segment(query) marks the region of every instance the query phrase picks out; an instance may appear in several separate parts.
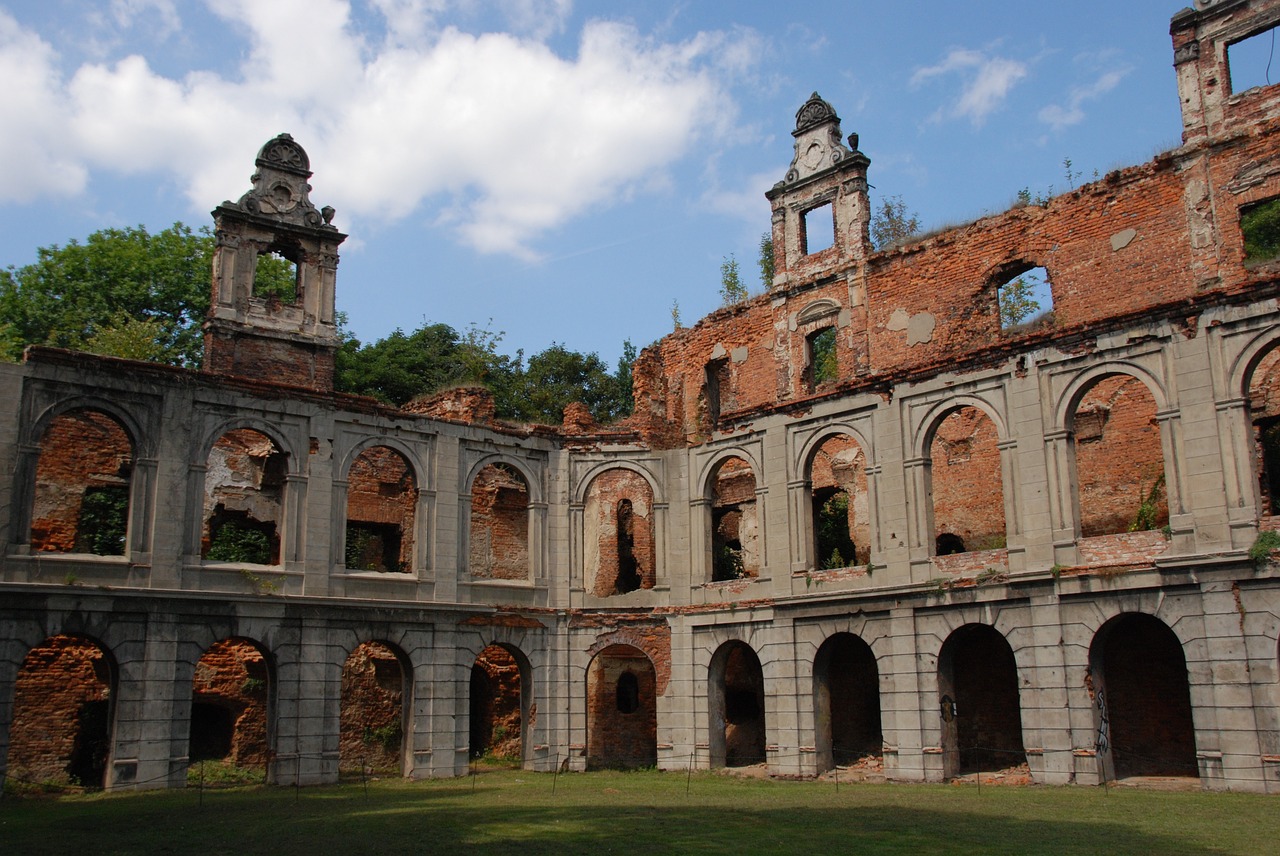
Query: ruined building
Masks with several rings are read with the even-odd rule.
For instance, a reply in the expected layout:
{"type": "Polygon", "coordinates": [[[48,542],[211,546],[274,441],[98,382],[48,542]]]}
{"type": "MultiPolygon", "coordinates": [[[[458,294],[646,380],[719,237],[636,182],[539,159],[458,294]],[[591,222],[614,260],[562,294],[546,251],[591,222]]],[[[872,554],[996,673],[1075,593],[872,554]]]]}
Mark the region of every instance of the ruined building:
{"type": "Polygon", "coordinates": [[[1233,90],[1228,47],[1280,23],[1278,0],[1204,0],[1172,17],[1173,57],[1184,125],[1182,146],[1065,194],[878,251],[868,241],[867,158],[816,94],[797,113],[794,159],[769,194],[777,271],[767,294],[716,313],[644,350],[634,368],[636,412],[626,423],[601,429],[575,407],[558,428],[502,425],[482,392],[455,389],[401,411],[333,392],[334,300],[340,234],[309,200],[307,154],[285,135],[262,148],[250,192],[215,209],[214,295],[202,373],[34,347],[21,365],[0,366],[0,460],[0,770],[15,779],[76,781],[115,788],[183,786],[194,760],[227,759],[280,783],[334,782],[342,769],[373,765],[415,777],[461,775],[475,753],[515,756],[529,769],[655,765],[666,770],[763,763],[775,774],[811,775],[865,758],[891,780],[939,780],[973,771],[1020,769],[1034,782],[1088,784],[1137,774],[1198,778],[1205,788],[1280,790],[1280,575],[1269,551],[1280,509],[1280,86],[1233,90]],[[1001,322],[1001,300],[1032,269],[1051,283],[1052,313],[1018,325],[1001,322]],[[297,271],[291,290],[255,289],[255,266],[267,253],[284,257],[297,271]]]}

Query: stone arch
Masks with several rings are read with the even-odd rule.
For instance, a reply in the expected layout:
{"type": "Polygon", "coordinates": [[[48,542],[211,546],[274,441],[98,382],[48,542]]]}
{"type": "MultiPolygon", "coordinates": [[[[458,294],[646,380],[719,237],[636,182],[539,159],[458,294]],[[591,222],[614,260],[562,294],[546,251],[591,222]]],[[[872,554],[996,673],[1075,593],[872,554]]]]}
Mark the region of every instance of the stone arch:
{"type": "Polygon", "coordinates": [[[29,649],[18,670],[14,684],[6,777],[20,783],[65,785],[96,789],[107,786],[111,765],[119,668],[110,649],[94,638],[82,634],[62,633],[50,636],[29,649]]]}
{"type": "Polygon", "coordinates": [[[715,465],[709,469],[704,485],[708,518],[708,560],[709,578],[712,582],[757,577],[762,563],[760,507],[757,501],[757,472],[746,459],[735,455],[718,456],[715,465]]]}
{"type": "Polygon", "coordinates": [[[480,651],[473,662],[470,673],[469,711],[470,729],[469,755],[472,759],[488,755],[522,764],[527,754],[533,701],[531,664],[522,650],[514,645],[495,641],[480,651]]]}
{"type": "Polygon", "coordinates": [[[404,651],[390,642],[370,639],[358,645],[346,656],[342,671],[340,705],[339,772],[356,769],[378,773],[408,774],[407,748],[412,724],[412,668],[404,651]]]}
{"type": "Polygon", "coordinates": [[[877,661],[869,645],[860,636],[840,631],[826,639],[818,650],[813,665],[813,691],[815,711],[815,743],[819,772],[838,766],[847,766],[869,756],[882,756],[883,742],[877,661]]]}
{"type": "Polygon", "coordinates": [[[1081,538],[1160,528],[1169,521],[1169,486],[1166,480],[1164,448],[1158,416],[1160,406],[1141,377],[1121,371],[1093,373],[1087,383],[1078,384],[1071,399],[1074,403],[1066,415],[1066,424],[1071,441],[1077,527],[1081,538]]]}
{"type": "Polygon", "coordinates": [[[398,448],[380,443],[368,443],[351,457],[346,472],[346,503],[343,559],[347,570],[410,572],[414,568],[416,522],[419,493],[417,473],[411,460],[398,448]]]}
{"type": "Polygon", "coordinates": [[[207,429],[201,437],[197,453],[203,452],[203,457],[194,462],[198,464],[207,462],[210,453],[217,442],[229,432],[241,430],[250,430],[264,436],[279,450],[285,455],[290,475],[303,475],[308,449],[300,449],[292,440],[291,433],[280,431],[280,425],[254,416],[239,416],[221,420],[207,429]]]}
{"type": "Polygon", "coordinates": [[[1199,777],[1194,724],[1185,654],[1179,638],[1165,622],[1147,613],[1126,612],[1112,617],[1096,631],[1089,652],[1089,687],[1094,704],[1100,758],[1104,776],[1117,779],[1132,776],[1176,776],[1199,777]]]}
{"type": "Polygon", "coordinates": [[[644,650],[626,644],[612,644],[595,653],[586,670],[587,766],[591,768],[640,768],[657,766],[657,677],[654,665],[644,650]]]}
{"type": "Polygon", "coordinates": [[[730,639],[717,649],[709,664],[708,694],[710,762],[712,767],[747,766],[766,762],[766,714],[763,669],[756,651],[744,641],[730,639]]]}
{"type": "Polygon", "coordinates": [[[1257,498],[1256,502],[1259,516],[1274,516],[1280,514],[1280,340],[1271,339],[1267,345],[1253,352],[1242,377],[1242,395],[1246,405],[1250,456],[1252,479],[1257,498]]]}
{"type": "Polygon", "coordinates": [[[854,435],[836,431],[822,432],[820,441],[807,444],[803,470],[808,491],[808,540],[812,558],[808,565],[816,569],[833,569],[869,563],[871,550],[872,511],[867,479],[867,469],[870,463],[867,453],[854,435]]]}
{"type": "Polygon", "coordinates": [[[599,471],[589,484],[583,509],[584,583],[597,598],[654,588],[656,578],[656,516],[653,492],[648,481],[632,469],[612,468],[599,471]]]}
{"type": "Polygon", "coordinates": [[[280,444],[273,433],[265,432],[256,427],[238,427],[227,430],[210,444],[204,476],[201,522],[201,556],[208,561],[271,565],[281,565],[286,521],[287,485],[298,464],[280,444]]]}
{"type": "Polygon", "coordinates": [[[228,636],[214,642],[203,651],[193,671],[188,757],[191,763],[209,762],[246,771],[263,771],[264,779],[270,779],[270,766],[274,753],[274,700],[276,683],[274,662],[266,648],[256,641],[245,636],[228,636]]]}
{"type": "Polygon", "coordinates": [[[927,481],[929,497],[929,538],[934,555],[1004,549],[1007,545],[1008,520],[1006,516],[1005,479],[1000,423],[991,417],[989,409],[963,397],[943,408],[935,408],[924,434],[928,441],[923,458],[928,462],[927,481]]]}
{"type": "Polygon", "coordinates": [[[38,441],[39,451],[33,470],[34,485],[28,535],[32,551],[125,556],[129,547],[128,531],[133,497],[133,472],[137,457],[135,436],[111,412],[94,408],[64,408],[48,419],[38,441]]]}
{"type": "Polygon", "coordinates": [[[1141,364],[1129,361],[1109,361],[1085,370],[1073,377],[1054,404],[1055,426],[1062,429],[1069,430],[1071,426],[1071,416],[1077,408],[1081,399],[1098,380],[1108,376],[1118,374],[1129,375],[1139,380],[1146,386],[1154,401],[1157,412],[1167,409],[1169,398],[1168,394],[1159,378],[1141,364]]]}
{"type": "Polygon", "coordinates": [[[663,485],[650,469],[634,462],[622,460],[608,460],[595,463],[579,476],[573,490],[571,501],[580,504],[586,501],[588,489],[597,476],[608,471],[618,469],[631,472],[645,480],[653,494],[655,503],[662,504],[667,502],[663,485]]]}
{"type": "Polygon", "coordinates": [[[938,680],[945,776],[949,778],[971,773],[1005,769],[1025,763],[1026,757],[1022,734],[1018,670],[1014,654],[1005,636],[989,624],[971,623],[959,627],[947,637],[938,655],[938,680]]]}
{"type": "Polygon", "coordinates": [[[966,407],[974,408],[982,412],[995,426],[997,437],[1002,441],[1008,437],[1006,421],[999,409],[986,399],[977,395],[961,394],[946,399],[931,406],[918,418],[913,443],[914,452],[918,457],[927,458],[939,425],[955,410],[966,407]]]}
{"type": "Polygon", "coordinates": [[[488,467],[495,464],[500,464],[515,471],[524,481],[529,493],[529,502],[534,503],[540,503],[545,501],[538,472],[533,469],[528,462],[510,455],[500,454],[488,454],[476,461],[471,467],[463,483],[467,494],[472,492],[477,477],[488,467]]]}

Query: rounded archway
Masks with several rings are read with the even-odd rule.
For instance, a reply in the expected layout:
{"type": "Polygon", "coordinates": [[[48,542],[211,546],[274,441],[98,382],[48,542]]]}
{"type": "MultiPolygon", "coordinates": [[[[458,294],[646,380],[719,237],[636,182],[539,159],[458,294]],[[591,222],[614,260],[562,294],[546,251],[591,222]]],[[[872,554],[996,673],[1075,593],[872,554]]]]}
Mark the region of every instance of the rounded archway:
{"type": "Polygon", "coordinates": [[[192,763],[212,763],[224,769],[224,777],[230,780],[260,780],[269,778],[268,767],[272,756],[271,705],[273,677],[269,658],[257,643],[243,638],[229,638],[214,643],[203,654],[196,665],[193,680],[188,756],[192,763]]]}
{"type": "Polygon", "coordinates": [[[1166,624],[1153,616],[1140,613],[1126,613],[1110,619],[1096,634],[1090,650],[1091,679],[1098,725],[1099,747],[1104,763],[1110,763],[1112,777],[1149,776],[1199,776],[1186,660],[1179,639],[1166,624]]]}
{"type": "Polygon", "coordinates": [[[97,789],[106,786],[112,743],[116,666],[108,651],[97,642],[82,636],[56,635],[31,648],[19,668],[14,685],[13,715],[10,730],[7,777],[23,783],[71,785],[97,789]]]}
{"type": "Polygon", "coordinates": [[[651,661],[643,651],[629,645],[615,644],[605,648],[593,657],[587,669],[587,768],[608,768],[623,769],[653,767],[657,762],[656,672],[651,661]]]}
{"type": "Polygon", "coordinates": [[[730,641],[721,646],[713,657],[709,668],[710,758],[712,767],[737,767],[763,763],[767,760],[764,680],[762,666],[754,650],[743,641],[730,641]]]}
{"type": "Polygon", "coordinates": [[[852,633],[837,633],[827,639],[819,649],[814,662],[815,745],[817,750],[819,771],[851,765],[871,756],[882,756],[883,745],[878,670],[875,656],[865,641],[852,633]]]}
{"type": "Polygon", "coordinates": [[[1000,770],[1026,763],[1026,754],[1023,742],[1017,669],[1013,652],[1005,637],[992,627],[982,624],[969,624],[955,630],[943,645],[938,659],[939,699],[944,755],[944,775],[951,777],[969,773],[1000,770]]]}
{"type": "Polygon", "coordinates": [[[518,649],[503,644],[491,644],[482,650],[472,665],[470,683],[470,733],[469,754],[472,759],[487,757],[494,760],[522,764],[525,750],[531,697],[528,661],[518,649]]]}
{"type": "Polygon", "coordinates": [[[343,772],[367,770],[374,773],[401,774],[405,773],[405,751],[410,709],[406,676],[410,673],[404,653],[384,642],[368,641],[356,646],[343,665],[340,704],[339,771],[343,772]]]}

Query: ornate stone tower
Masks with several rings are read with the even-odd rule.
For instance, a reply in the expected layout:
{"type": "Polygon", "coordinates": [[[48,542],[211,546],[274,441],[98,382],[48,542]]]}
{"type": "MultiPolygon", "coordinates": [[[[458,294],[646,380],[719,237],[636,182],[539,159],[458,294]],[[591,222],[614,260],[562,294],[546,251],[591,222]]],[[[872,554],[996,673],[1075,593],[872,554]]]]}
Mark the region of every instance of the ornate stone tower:
{"type": "Polygon", "coordinates": [[[310,173],[307,153],[286,133],[267,142],[258,153],[252,188],[236,202],[225,201],[213,211],[216,239],[212,275],[212,304],[205,326],[204,371],[302,386],[321,391],[333,390],[334,362],[339,339],[335,323],[335,287],[338,247],[347,237],[330,224],[335,210],[327,206],[318,211],[308,198],[310,173]]]}
{"type": "Polygon", "coordinates": [[[857,149],[857,134],[850,134],[848,148],[841,141],[840,121],[833,108],[815,92],[796,114],[795,154],[785,178],[765,194],[772,204],[772,231],[775,259],[774,289],[794,286],[825,273],[861,263],[869,253],[869,208],[866,176],[870,160],[857,149]]]}

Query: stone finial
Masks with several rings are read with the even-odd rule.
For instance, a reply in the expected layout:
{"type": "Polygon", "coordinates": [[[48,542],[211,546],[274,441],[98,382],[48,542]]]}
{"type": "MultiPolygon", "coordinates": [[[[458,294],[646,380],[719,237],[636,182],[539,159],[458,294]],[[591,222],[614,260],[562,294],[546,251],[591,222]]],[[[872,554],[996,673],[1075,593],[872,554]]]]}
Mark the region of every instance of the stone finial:
{"type": "Polygon", "coordinates": [[[249,214],[291,224],[317,229],[336,229],[331,224],[333,209],[327,205],[322,213],[309,200],[311,186],[306,182],[312,174],[309,168],[309,159],[304,149],[287,133],[282,133],[262,146],[255,161],[257,169],[251,177],[253,187],[235,203],[226,202],[222,207],[238,209],[249,214]]]}
{"type": "Polygon", "coordinates": [[[855,148],[847,148],[841,140],[840,119],[831,105],[814,92],[796,114],[796,127],[792,133],[795,140],[795,155],[783,181],[774,187],[779,188],[796,183],[840,164],[855,155],[863,157],[856,149],[857,134],[850,135],[850,142],[855,148]]]}

